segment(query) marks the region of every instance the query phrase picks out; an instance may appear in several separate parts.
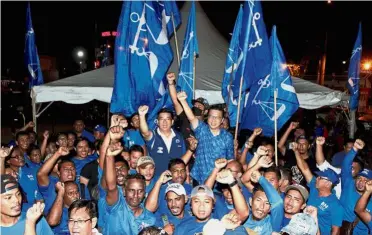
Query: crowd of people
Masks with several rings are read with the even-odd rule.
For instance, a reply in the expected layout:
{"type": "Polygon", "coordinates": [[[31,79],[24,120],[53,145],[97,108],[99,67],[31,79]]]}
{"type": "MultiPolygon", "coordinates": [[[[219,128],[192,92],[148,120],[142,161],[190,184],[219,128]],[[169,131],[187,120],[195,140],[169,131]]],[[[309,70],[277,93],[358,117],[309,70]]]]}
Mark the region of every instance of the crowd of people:
{"type": "Polygon", "coordinates": [[[291,121],[278,142],[278,156],[275,156],[274,140],[263,136],[261,127],[255,128],[241,147],[229,131],[229,121],[223,105],[209,105],[206,99],[198,98],[189,106],[186,93],[176,91],[174,73],[168,73],[167,78],[175,112],[164,108],[158,112],[156,129],[150,130],[147,121],[148,106],[139,106],[138,112],[129,117],[113,113],[109,128],[98,124],[92,133],[86,130],[83,120],[75,120],[72,131],[53,135],[48,131],[44,131],[42,140],[38,141],[38,134],[31,130],[33,126],[32,121],[17,132],[13,141],[0,149],[1,193],[1,211],[0,228],[2,234],[67,234],[82,235],[113,234],[138,235],[173,234],[177,235],[262,234],[314,235],[319,234],[369,234],[372,227],[371,209],[372,173],[361,153],[366,146],[362,139],[346,140],[342,150],[329,159],[324,150],[329,135],[320,124],[316,124],[313,133],[305,133],[299,122],[291,121]]]}

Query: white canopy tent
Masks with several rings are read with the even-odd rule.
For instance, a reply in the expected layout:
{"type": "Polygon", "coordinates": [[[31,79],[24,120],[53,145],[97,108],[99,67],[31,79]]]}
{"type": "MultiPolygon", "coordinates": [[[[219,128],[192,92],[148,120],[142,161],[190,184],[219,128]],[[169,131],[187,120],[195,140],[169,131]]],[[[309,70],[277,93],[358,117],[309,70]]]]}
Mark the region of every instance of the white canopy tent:
{"type": "MultiPolygon", "coordinates": [[[[60,101],[73,104],[82,104],[95,100],[110,103],[113,88],[114,78],[114,66],[112,65],[84,73],[49,83],[38,86],[32,87],[33,111],[34,121],[36,124],[36,119],[51,103],[39,113],[36,109],[36,103],[60,101]]],[[[199,45],[199,57],[196,61],[196,97],[203,97],[207,99],[210,104],[223,103],[221,92],[221,86],[225,63],[226,56],[229,44],[219,33],[209,20],[198,2],[196,1],[196,8],[197,34],[199,45]]],[[[307,109],[314,109],[339,103],[342,99],[343,93],[310,82],[299,78],[292,77],[294,85],[300,103],[300,107],[307,109]]],[[[177,31],[179,50],[182,50],[184,34],[186,30],[188,14],[191,4],[190,2],[186,2],[181,10],[182,19],[183,23],[177,31]]],[[[177,72],[178,69],[174,39],[171,42],[174,54],[174,60],[169,71],[177,72]]]]}

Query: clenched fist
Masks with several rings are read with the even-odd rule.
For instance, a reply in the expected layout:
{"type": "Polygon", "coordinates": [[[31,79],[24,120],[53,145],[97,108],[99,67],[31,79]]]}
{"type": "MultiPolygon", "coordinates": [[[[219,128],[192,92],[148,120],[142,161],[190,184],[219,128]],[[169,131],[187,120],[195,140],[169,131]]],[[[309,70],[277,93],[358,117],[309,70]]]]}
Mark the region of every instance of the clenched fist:
{"type": "Polygon", "coordinates": [[[139,116],[144,116],[148,113],[149,107],[146,105],[142,105],[144,106],[140,106],[138,109],[139,116]]]}

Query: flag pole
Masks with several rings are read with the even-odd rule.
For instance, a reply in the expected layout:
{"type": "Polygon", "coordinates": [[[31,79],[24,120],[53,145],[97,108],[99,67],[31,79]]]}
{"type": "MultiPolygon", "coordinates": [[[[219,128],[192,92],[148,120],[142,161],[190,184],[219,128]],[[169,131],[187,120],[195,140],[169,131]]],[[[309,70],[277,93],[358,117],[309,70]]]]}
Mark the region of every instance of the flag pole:
{"type": "Polygon", "coordinates": [[[178,43],[176,30],[174,20],[174,16],[172,11],[171,17],[172,19],[172,23],[174,32],[174,36],[176,49],[176,53],[177,57],[178,67],[180,67],[180,61],[179,52],[178,43]]]}
{"type": "Polygon", "coordinates": [[[236,142],[238,133],[239,125],[240,111],[241,101],[241,97],[243,81],[243,76],[241,76],[239,90],[238,104],[237,111],[236,126],[234,138],[234,142],[236,142]]]}
{"type": "Polygon", "coordinates": [[[193,64],[193,99],[195,99],[195,90],[196,76],[195,72],[196,62],[195,64],[196,60],[196,54],[194,51],[193,64]]]}
{"type": "Polygon", "coordinates": [[[226,103],[227,111],[228,111],[227,113],[229,112],[228,107],[229,107],[230,99],[231,87],[233,80],[234,76],[233,78],[234,74],[233,76],[234,66],[236,64],[232,63],[232,70],[230,75],[230,79],[228,93],[228,99],[226,103]]]}
{"type": "Polygon", "coordinates": [[[277,87],[274,91],[274,127],[275,143],[275,163],[277,167],[278,165],[278,144],[277,127],[277,102],[278,90],[277,87]]]}

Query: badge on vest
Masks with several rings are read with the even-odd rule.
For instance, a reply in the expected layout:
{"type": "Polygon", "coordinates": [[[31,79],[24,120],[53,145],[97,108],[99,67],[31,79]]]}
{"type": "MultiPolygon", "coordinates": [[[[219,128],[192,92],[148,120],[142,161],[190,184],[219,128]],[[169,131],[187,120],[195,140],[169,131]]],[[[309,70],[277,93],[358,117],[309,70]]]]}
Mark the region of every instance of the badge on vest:
{"type": "Polygon", "coordinates": [[[157,153],[163,153],[163,147],[158,147],[157,153]]]}
{"type": "Polygon", "coordinates": [[[179,141],[181,140],[177,139],[175,141],[177,144],[181,142],[179,141]]]}

